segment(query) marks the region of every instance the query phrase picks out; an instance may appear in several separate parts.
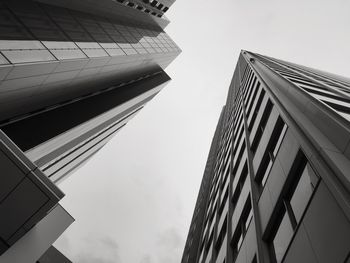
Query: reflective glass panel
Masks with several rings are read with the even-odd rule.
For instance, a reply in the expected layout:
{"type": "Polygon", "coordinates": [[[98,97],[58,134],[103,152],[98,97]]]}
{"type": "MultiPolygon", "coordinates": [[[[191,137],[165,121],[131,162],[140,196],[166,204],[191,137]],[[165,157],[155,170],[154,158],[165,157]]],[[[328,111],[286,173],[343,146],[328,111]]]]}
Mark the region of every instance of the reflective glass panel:
{"type": "Polygon", "coordinates": [[[290,201],[290,204],[293,210],[297,222],[299,222],[308,202],[312,194],[314,188],[315,182],[314,184],[315,179],[313,180],[316,176],[311,167],[307,164],[305,167],[297,186],[294,192],[290,201]]]}
{"type": "Polygon", "coordinates": [[[45,50],[13,50],[9,51],[2,51],[2,52],[11,63],[22,63],[31,62],[48,61],[55,60],[55,58],[51,55],[49,51],[45,50]]]}
{"type": "Polygon", "coordinates": [[[247,219],[245,223],[245,227],[246,231],[247,231],[250,224],[250,222],[253,216],[253,212],[251,208],[250,207],[249,213],[247,219]]]}
{"type": "Polygon", "coordinates": [[[79,49],[51,49],[53,50],[49,50],[60,60],[69,59],[86,58],[86,55],[79,49]]]}
{"type": "Polygon", "coordinates": [[[278,263],[282,262],[282,259],[288,246],[290,241],[293,234],[293,229],[289,218],[286,212],[284,215],[276,234],[273,240],[273,244],[276,258],[276,262],[278,263]]]}

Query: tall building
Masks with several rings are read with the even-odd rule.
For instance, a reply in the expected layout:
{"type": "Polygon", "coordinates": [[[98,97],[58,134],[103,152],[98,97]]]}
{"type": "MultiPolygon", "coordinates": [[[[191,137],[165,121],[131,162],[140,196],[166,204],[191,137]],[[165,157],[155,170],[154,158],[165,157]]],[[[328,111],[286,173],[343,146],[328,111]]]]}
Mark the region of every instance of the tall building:
{"type": "Polygon", "coordinates": [[[182,258],[182,263],[290,263],[318,263],[322,262],[343,263],[350,262],[350,83],[350,79],[242,50],[237,64],[229,90],[226,104],[223,108],[211,147],[182,258]]]}
{"type": "Polygon", "coordinates": [[[174,1],[169,0],[153,1],[121,1],[103,0],[93,1],[69,0],[0,0],[0,162],[1,166],[0,197],[0,262],[34,262],[39,259],[61,233],[72,223],[74,219],[57,203],[64,195],[56,185],[89,159],[160,91],[171,78],[163,71],[181,51],[163,30],[169,22],[164,14],[174,1]]]}

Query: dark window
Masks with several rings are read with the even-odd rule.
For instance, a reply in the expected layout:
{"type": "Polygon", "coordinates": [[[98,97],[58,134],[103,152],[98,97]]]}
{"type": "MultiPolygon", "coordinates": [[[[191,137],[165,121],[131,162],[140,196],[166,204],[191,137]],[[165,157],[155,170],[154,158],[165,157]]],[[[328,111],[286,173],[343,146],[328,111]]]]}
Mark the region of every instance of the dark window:
{"type": "Polygon", "coordinates": [[[257,172],[256,177],[257,182],[263,187],[264,187],[273,164],[276,157],[279,149],[282,142],[287,129],[287,125],[286,125],[281,117],[278,117],[278,119],[274,128],[270,139],[264,154],[260,165],[257,172]]]}
{"type": "Polygon", "coordinates": [[[257,79],[255,76],[254,79],[250,86],[248,87],[247,88],[248,92],[247,90],[247,94],[245,94],[245,100],[244,100],[246,107],[249,100],[250,100],[251,96],[255,89],[255,84],[257,79]]]}
{"type": "Polygon", "coordinates": [[[220,249],[224,240],[225,236],[227,231],[226,232],[227,226],[227,215],[226,217],[223,224],[219,234],[218,237],[215,247],[215,248],[218,253],[220,249]]]}
{"type": "Polygon", "coordinates": [[[290,205],[293,211],[296,221],[299,222],[305,209],[317,183],[317,176],[314,172],[309,164],[306,164],[298,183],[293,194],[292,195],[290,201],[290,205]]]}
{"type": "Polygon", "coordinates": [[[228,178],[230,171],[230,165],[228,164],[229,167],[228,167],[226,171],[225,176],[221,184],[221,188],[222,190],[224,186],[225,186],[227,178],[228,178]]]}
{"type": "Polygon", "coordinates": [[[255,88],[253,96],[247,107],[247,115],[249,118],[251,110],[254,103],[255,99],[260,87],[260,82],[258,82],[256,88],[255,88]]]}
{"type": "Polygon", "coordinates": [[[133,7],[135,4],[131,2],[130,1],[127,5],[131,7],[133,7]]]}
{"type": "Polygon", "coordinates": [[[235,160],[235,165],[233,169],[233,174],[235,177],[235,174],[237,170],[240,163],[240,161],[243,155],[245,148],[245,143],[244,141],[242,145],[236,161],[235,160]]]}
{"type": "Polygon", "coordinates": [[[273,253],[277,263],[282,262],[283,258],[298,224],[299,224],[306,207],[310,200],[316,186],[319,180],[319,178],[313,170],[302,151],[299,151],[291,169],[284,188],[284,193],[277,206],[278,207],[277,226],[273,235],[271,244],[273,253]]]}
{"type": "Polygon", "coordinates": [[[260,109],[261,104],[265,94],[265,90],[263,89],[262,89],[256,105],[254,110],[253,115],[250,121],[248,128],[248,129],[250,132],[252,128],[258,113],[260,109]]]}
{"type": "Polygon", "coordinates": [[[293,235],[293,229],[292,224],[289,217],[285,210],[284,209],[282,219],[279,225],[276,233],[272,243],[273,243],[274,250],[276,262],[279,263],[281,262],[288,246],[291,239],[293,235]]]}
{"type": "Polygon", "coordinates": [[[238,201],[240,195],[244,185],[246,178],[248,174],[248,172],[247,163],[246,163],[243,169],[236,187],[234,190],[232,199],[233,209],[234,210],[238,201]]]}
{"type": "Polygon", "coordinates": [[[213,235],[214,231],[212,231],[206,245],[205,251],[206,255],[208,252],[213,239],[213,235]]]}
{"type": "Polygon", "coordinates": [[[250,195],[247,199],[243,209],[242,214],[239,220],[239,222],[234,232],[233,238],[231,244],[232,250],[235,258],[237,257],[239,250],[244,240],[245,235],[248,229],[250,223],[253,216],[252,211],[250,195]]]}
{"type": "Polygon", "coordinates": [[[219,208],[219,211],[218,212],[220,217],[222,213],[228,198],[228,192],[229,188],[227,187],[226,191],[225,191],[223,199],[219,208]]]}
{"type": "Polygon", "coordinates": [[[164,7],[163,12],[166,12],[169,8],[168,7],[164,7]]]}
{"type": "Polygon", "coordinates": [[[254,154],[259,144],[259,143],[264,131],[268,120],[273,107],[271,100],[268,100],[268,101],[261,119],[258,127],[254,138],[252,143],[251,148],[251,149],[254,154]]]}

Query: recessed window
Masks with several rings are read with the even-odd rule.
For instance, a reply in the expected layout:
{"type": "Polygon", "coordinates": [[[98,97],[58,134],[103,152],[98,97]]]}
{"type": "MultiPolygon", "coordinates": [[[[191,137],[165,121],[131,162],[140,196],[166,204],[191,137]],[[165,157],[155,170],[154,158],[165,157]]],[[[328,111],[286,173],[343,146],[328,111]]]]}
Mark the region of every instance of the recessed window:
{"type": "Polygon", "coordinates": [[[257,182],[261,185],[262,189],[265,185],[271,169],[275,160],[281,144],[282,144],[283,139],[287,129],[287,126],[281,117],[279,116],[277,120],[276,124],[271,135],[271,137],[267,146],[261,162],[259,168],[257,172],[256,178],[257,182]]]}
{"type": "Polygon", "coordinates": [[[268,120],[273,107],[273,105],[271,101],[269,99],[268,101],[261,119],[257,130],[253,141],[251,146],[251,150],[253,153],[253,155],[256,151],[266,126],[268,120]]]}
{"type": "Polygon", "coordinates": [[[279,208],[277,223],[278,226],[273,235],[271,244],[274,257],[277,263],[283,262],[282,261],[295,231],[302,218],[302,216],[310,200],[316,186],[319,180],[319,178],[313,170],[302,151],[299,151],[288,176],[285,194],[280,198],[279,205],[275,206],[279,208]]]}
{"type": "Polygon", "coordinates": [[[278,263],[282,262],[283,257],[285,253],[291,239],[293,235],[294,230],[293,229],[292,224],[289,217],[285,210],[284,210],[283,214],[282,221],[281,221],[275,236],[273,240],[273,244],[276,262],[278,263]]]}
{"type": "Polygon", "coordinates": [[[234,232],[233,238],[231,244],[232,249],[234,258],[236,258],[240,249],[241,245],[242,245],[249,226],[253,216],[251,204],[251,200],[250,195],[249,195],[244,206],[243,210],[236,228],[234,232]]]}
{"type": "Polygon", "coordinates": [[[219,252],[223,243],[224,240],[227,233],[227,215],[226,217],[223,224],[219,234],[218,237],[215,247],[216,251],[219,252]]]}
{"type": "Polygon", "coordinates": [[[234,190],[233,196],[232,198],[233,208],[234,210],[237,203],[242,190],[247,177],[248,173],[247,163],[245,163],[245,165],[243,169],[236,187],[234,190]]]}
{"type": "Polygon", "coordinates": [[[256,105],[251,119],[248,127],[248,131],[251,131],[252,128],[258,113],[260,109],[261,104],[265,94],[265,90],[263,89],[262,89],[256,105]]]}
{"type": "Polygon", "coordinates": [[[252,97],[250,101],[248,101],[247,110],[247,115],[249,118],[251,111],[252,107],[254,103],[256,97],[260,87],[260,83],[258,80],[257,86],[256,86],[252,97]]]}
{"type": "Polygon", "coordinates": [[[224,195],[223,199],[218,212],[219,214],[220,217],[222,213],[227,201],[228,197],[228,192],[229,188],[227,186],[227,188],[224,195]]]}
{"type": "Polygon", "coordinates": [[[290,202],[291,207],[293,211],[296,221],[299,222],[316,185],[318,179],[316,175],[309,164],[306,164],[298,183],[292,196],[290,202]]]}

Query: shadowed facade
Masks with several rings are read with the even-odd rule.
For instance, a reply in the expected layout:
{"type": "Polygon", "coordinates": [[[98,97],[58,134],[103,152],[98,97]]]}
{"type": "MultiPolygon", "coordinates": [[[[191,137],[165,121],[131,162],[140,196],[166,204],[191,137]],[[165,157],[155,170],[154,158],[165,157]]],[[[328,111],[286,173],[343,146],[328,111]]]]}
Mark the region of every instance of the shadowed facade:
{"type": "MultiPolygon", "coordinates": [[[[58,237],[75,220],[58,203],[64,195],[56,185],[86,162],[102,147],[165,86],[171,78],[163,71],[176,57],[181,51],[163,30],[169,22],[163,15],[174,1],[162,1],[151,3],[141,0],[138,6],[110,0],[88,1],[0,0],[0,161],[2,170],[0,184],[0,262],[36,262],[58,237]],[[149,5],[153,12],[145,12],[141,5],[149,5]]],[[[60,255],[52,247],[39,262],[56,262],[60,255]]]]}

